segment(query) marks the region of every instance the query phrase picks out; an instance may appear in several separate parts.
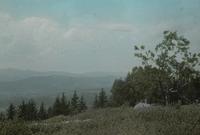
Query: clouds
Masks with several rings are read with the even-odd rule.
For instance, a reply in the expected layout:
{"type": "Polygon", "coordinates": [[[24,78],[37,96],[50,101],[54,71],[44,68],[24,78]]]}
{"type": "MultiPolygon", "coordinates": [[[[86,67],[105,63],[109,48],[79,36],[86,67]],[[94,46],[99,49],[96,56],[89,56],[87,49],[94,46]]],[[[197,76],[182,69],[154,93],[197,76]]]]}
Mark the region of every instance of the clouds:
{"type": "Polygon", "coordinates": [[[0,68],[14,67],[41,70],[63,70],[71,72],[105,71],[127,71],[138,62],[133,58],[133,45],[142,44],[150,45],[149,48],[161,39],[162,33],[165,30],[177,30],[184,34],[193,35],[191,37],[194,44],[199,43],[199,39],[196,35],[200,32],[196,29],[198,24],[194,25],[190,23],[181,24],[176,21],[172,22],[159,22],[152,24],[141,24],[124,21],[117,21],[101,20],[89,22],[79,19],[73,19],[65,23],[60,22],[57,20],[46,17],[28,16],[19,18],[6,13],[0,13],[0,64],[0,68]]]}
{"type": "Polygon", "coordinates": [[[45,17],[36,17],[16,18],[8,14],[1,13],[0,16],[0,45],[1,49],[0,54],[1,64],[1,68],[11,66],[22,68],[38,68],[45,69],[48,64],[49,69],[51,66],[56,69],[56,65],[63,66],[64,69],[70,65],[73,70],[73,62],[76,61],[81,65],[78,67],[81,67],[83,63],[87,65],[87,61],[97,65],[95,62],[98,58],[100,65],[104,60],[104,58],[100,60],[101,56],[108,57],[109,52],[108,48],[113,48],[111,47],[115,45],[112,42],[112,37],[114,37],[113,30],[122,31],[127,31],[128,29],[125,25],[115,24],[97,24],[89,25],[81,24],[80,22],[72,23],[68,25],[62,25],[57,22],[45,17]],[[104,51],[104,53],[96,53],[94,53],[98,51],[104,51]],[[92,54],[95,57],[91,57],[92,54]]]}
{"type": "Polygon", "coordinates": [[[3,52],[6,53],[10,53],[8,54],[14,53],[22,55],[25,54],[29,53],[31,54],[37,52],[43,51],[48,45],[49,39],[50,41],[54,35],[55,37],[57,33],[58,35],[58,30],[55,24],[49,20],[42,18],[33,17],[27,18],[20,20],[18,20],[10,16],[6,18],[1,16],[0,17],[1,22],[5,22],[0,25],[2,33],[0,39],[1,43],[1,47],[4,48],[8,48],[3,52]]]}
{"type": "Polygon", "coordinates": [[[34,62],[41,58],[54,50],[57,45],[59,45],[59,38],[62,33],[62,32],[59,28],[56,23],[50,20],[45,18],[35,17],[29,17],[22,19],[17,19],[9,15],[1,14],[0,17],[0,32],[1,30],[0,37],[0,44],[1,50],[0,55],[1,63],[1,67],[12,66],[21,66],[29,69],[28,64],[30,67],[34,65],[34,62]]]}

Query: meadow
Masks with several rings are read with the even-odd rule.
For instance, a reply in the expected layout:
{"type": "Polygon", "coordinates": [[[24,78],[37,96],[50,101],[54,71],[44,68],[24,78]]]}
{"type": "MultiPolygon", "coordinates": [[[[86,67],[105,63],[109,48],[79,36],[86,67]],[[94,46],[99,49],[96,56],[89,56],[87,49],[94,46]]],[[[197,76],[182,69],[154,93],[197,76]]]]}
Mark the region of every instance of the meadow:
{"type": "Polygon", "coordinates": [[[197,120],[199,119],[200,115],[200,106],[196,105],[189,105],[187,106],[158,107],[153,107],[149,109],[141,110],[134,110],[133,108],[124,106],[117,108],[110,108],[90,110],[76,115],[70,116],[64,116],[60,115],[43,121],[27,122],[15,122],[17,123],[10,122],[2,123],[1,128],[0,135],[200,135],[200,124],[197,120]]]}

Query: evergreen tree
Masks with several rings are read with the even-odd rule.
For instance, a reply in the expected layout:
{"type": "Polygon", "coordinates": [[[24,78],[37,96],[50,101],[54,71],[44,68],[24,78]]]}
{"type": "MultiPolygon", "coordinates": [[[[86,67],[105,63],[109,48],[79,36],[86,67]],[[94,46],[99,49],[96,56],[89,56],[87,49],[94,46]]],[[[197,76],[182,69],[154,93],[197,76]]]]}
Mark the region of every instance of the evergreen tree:
{"type": "Polygon", "coordinates": [[[78,104],[78,111],[81,112],[86,110],[87,108],[86,104],[82,95],[81,97],[78,104]]]}
{"type": "Polygon", "coordinates": [[[66,99],[65,95],[63,92],[61,99],[61,113],[64,115],[68,115],[70,111],[69,108],[69,104],[66,99]]]}
{"type": "Polygon", "coordinates": [[[62,93],[61,101],[61,105],[64,106],[66,105],[66,98],[64,93],[62,93]]]}
{"type": "Polygon", "coordinates": [[[96,95],[95,98],[93,106],[93,108],[98,108],[99,107],[98,104],[98,95],[96,95]]]}
{"type": "Polygon", "coordinates": [[[105,91],[104,92],[103,87],[100,93],[99,94],[99,98],[98,105],[101,109],[102,108],[107,106],[107,97],[105,91]]]}
{"type": "Polygon", "coordinates": [[[51,106],[50,106],[47,111],[47,117],[49,118],[53,116],[53,110],[51,106]]]}
{"type": "Polygon", "coordinates": [[[3,121],[7,120],[6,119],[5,115],[2,111],[0,114],[0,122],[3,121]]]}
{"type": "Polygon", "coordinates": [[[13,120],[16,114],[15,106],[11,103],[8,108],[7,111],[7,119],[9,120],[13,120]]]}
{"type": "Polygon", "coordinates": [[[38,113],[36,105],[34,101],[35,100],[30,100],[27,105],[27,112],[26,112],[28,116],[27,120],[37,120],[37,111],[38,113]]]}
{"type": "Polygon", "coordinates": [[[61,104],[60,97],[58,96],[55,101],[53,105],[53,111],[52,109],[53,113],[54,116],[59,115],[62,113],[61,108],[61,104]]]}
{"type": "Polygon", "coordinates": [[[72,113],[77,113],[78,109],[78,105],[79,97],[78,98],[77,94],[75,90],[72,98],[71,101],[71,109],[72,113]]]}
{"type": "Polygon", "coordinates": [[[26,113],[27,109],[26,111],[27,105],[25,103],[24,99],[22,102],[18,107],[18,118],[25,120],[27,117],[27,111],[26,113]]]}
{"type": "Polygon", "coordinates": [[[43,120],[47,118],[47,112],[45,108],[43,101],[40,106],[38,114],[38,118],[41,120],[43,120]]]}

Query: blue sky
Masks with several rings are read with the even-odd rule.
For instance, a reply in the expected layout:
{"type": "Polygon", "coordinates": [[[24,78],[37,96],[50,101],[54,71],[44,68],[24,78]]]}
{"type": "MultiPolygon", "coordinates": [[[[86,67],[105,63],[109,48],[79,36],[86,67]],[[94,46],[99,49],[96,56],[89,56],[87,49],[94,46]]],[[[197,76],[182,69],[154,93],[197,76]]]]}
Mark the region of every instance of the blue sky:
{"type": "Polygon", "coordinates": [[[192,1],[184,0],[169,0],[165,1],[155,0],[147,1],[149,0],[1,0],[0,7],[2,11],[12,14],[18,17],[39,16],[47,16],[54,19],[59,19],[61,22],[71,18],[80,18],[89,17],[94,20],[103,19],[107,19],[117,21],[128,21],[130,22],[137,21],[141,23],[145,23],[145,21],[156,21],[162,19],[162,20],[169,19],[182,19],[186,17],[192,16],[196,18],[195,16],[199,17],[198,12],[200,5],[200,0],[190,0],[192,1]]]}
{"type": "Polygon", "coordinates": [[[132,53],[134,53],[133,46],[136,44],[144,44],[151,48],[162,39],[162,31],[167,30],[177,31],[182,35],[186,36],[192,42],[192,50],[200,51],[199,43],[200,17],[199,11],[200,7],[200,0],[126,0],[0,0],[0,44],[1,48],[0,55],[0,68],[6,68],[10,67],[26,69],[41,70],[60,70],[70,72],[93,72],[97,71],[110,72],[126,72],[139,63],[132,53]]]}

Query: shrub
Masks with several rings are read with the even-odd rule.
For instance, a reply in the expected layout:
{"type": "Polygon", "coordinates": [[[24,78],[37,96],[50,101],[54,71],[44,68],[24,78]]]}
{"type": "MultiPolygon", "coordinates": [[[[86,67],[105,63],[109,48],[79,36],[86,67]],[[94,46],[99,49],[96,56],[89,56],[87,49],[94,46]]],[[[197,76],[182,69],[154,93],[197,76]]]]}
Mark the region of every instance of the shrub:
{"type": "Polygon", "coordinates": [[[32,135],[32,133],[28,127],[24,122],[14,121],[7,121],[3,123],[0,123],[0,135],[32,135]]]}

